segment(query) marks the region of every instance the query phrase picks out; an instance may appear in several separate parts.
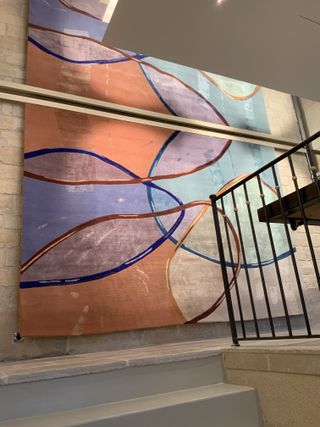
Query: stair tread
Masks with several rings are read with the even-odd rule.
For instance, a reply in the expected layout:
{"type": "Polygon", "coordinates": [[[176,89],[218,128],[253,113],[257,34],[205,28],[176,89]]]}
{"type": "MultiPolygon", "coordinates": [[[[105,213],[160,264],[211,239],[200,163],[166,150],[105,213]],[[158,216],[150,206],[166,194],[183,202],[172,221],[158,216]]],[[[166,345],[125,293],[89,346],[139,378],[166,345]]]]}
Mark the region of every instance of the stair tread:
{"type": "Polygon", "coordinates": [[[223,348],[228,348],[228,343],[217,340],[205,340],[199,341],[165,344],[126,350],[108,351],[48,358],[6,363],[0,367],[0,386],[3,385],[46,380],[87,374],[104,372],[136,366],[150,365],[164,363],[204,358],[210,356],[219,356],[223,348]]]}
{"type": "Polygon", "coordinates": [[[221,383],[211,385],[198,387],[171,392],[129,400],[86,407],[74,410],[64,411],[32,417],[22,418],[0,422],[0,427],[44,427],[61,427],[77,425],[94,420],[102,420],[119,416],[132,414],[138,412],[144,412],[161,408],[179,405],[192,402],[197,401],[244,393],[254,393],[254,389],[249,387],[221,383]]]}

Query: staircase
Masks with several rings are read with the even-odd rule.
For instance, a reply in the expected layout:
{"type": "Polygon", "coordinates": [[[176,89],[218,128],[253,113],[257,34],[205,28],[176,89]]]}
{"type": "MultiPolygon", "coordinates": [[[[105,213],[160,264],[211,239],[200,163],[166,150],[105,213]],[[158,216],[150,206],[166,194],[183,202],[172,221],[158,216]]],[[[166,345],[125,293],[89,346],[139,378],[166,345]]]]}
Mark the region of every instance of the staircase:
{"type": "Polygon", "coordinates": [[[208,348],[208,343],[196,342],[156,346],[120,352],[106,352],[13,363],[3,365],[0,371],[0,426],[46,427],[87,426],[123,427],[127,426],[206,427],[260,427],[261,423],[256,394],[252,388],[224,383],[224,378],[220,351],[216,347],[208,348]]]}

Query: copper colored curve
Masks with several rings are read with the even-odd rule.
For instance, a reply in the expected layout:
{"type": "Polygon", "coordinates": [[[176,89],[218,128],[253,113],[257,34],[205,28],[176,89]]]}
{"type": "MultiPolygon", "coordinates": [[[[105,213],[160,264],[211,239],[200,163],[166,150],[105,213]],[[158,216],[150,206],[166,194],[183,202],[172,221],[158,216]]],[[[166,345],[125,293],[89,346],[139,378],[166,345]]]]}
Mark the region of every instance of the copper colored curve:
{"type": "Polygon", "coordinates": [[[200,75],[201,74],[207,79],[215,85],[224,95],[233,100],[237,100],[242,101],[247,100],[251,98],[259,92],[261,88],[260,86],[256,85],[254,90],[251,94],[243,96],[238,96],[230,94],[229,92],[224,89],[209,75],[204,71],[200,70],[199,71],[200,75]]]}
{"type": "MultiPolygon", "coordinates": [[[[240,256],[241,252],[239,240],[236,232],[230,219],[226,216],[225,216],[226,222],[230,229],[234,239],[236,247],[237,259],[237,264],[236,269],[231,280],[228,285],[229,289],[232,289],[238,276],[239,276],[241,263],[240,262],[240,256]]],[[[214,303],[211,307],[210,307],[204,312],[190,320],[186,322],[186,324],[195,323],[207,317],[215,311],[223,302],[225,298],[225,292],[223,292],[214,303]]],[[[218,212],[223,215],[225,215],[221,209],[218,208],[218,212]]]]}
{"type": "MultiPolygon", "coordinates": [[[[240,258],[241,251],[240,246],[239,239],[231,221],[227,216],[225,216],[226,222],[230,229],[234,239],[236,247],[237,257],[237,266],[232,279],[229,283],[229,289],[231,289],[239,275],[241,263],[240,258]]],[[[225,298],[225,292],[223,292],[211,307],[204,312],[190,320],[185,323],[195,323],[207,317],[211,314],[221,305],[225,298]]],[[[216,194],[217,196],[225,191],[234,185],[238,182],[250,176],[252,174],[243,174],[230,181],[221,188],[216,194]]],[[[263,180],[261,180],[263,185],[264,185],[277,195],[277,191],[263,180]]],[[[180,247],[188,233],[182,238],[184,239],[178,243],[180,247]]],[[[225,215],[222,210],[218,208],[218,212],[223,215],[225,215]]]]}
{"type": "Polygon", "coordinates": [[[108,185],[131,184],[144,183],[162,180],[172,179],[192,174],[202,170],[216,163],[223,155],[225,151],[225,146],[219,155],[210,161],[200,165],[192,169],[181,171],[183,172],[169,174],[127,179],[92,180],[76,180],[78,181],[52,178],[27,171],[23,172],[25,176],[30,178],[53,183],[65,185],[108,185]]]}
{"type": "Polygon", "coordinates": [[[93,15],[81,9],[79,9],[69,4],[67,1],[63,0],[59,0],[61,4],[63,4],[66,8],[70,9],[75,12],[88,16],[97,20],[101,21],[102,20],[93,15]]]}
{"type": "Polygon", "coordinates": [[[21,273],[23,273],[42,257],[52,249],[65,240],[69,238],[87,227],[108,221],[118,219],[120,220],[125,219],[140,219],[168,215],[179,212],[186,209],[196,206],[202,205],[208,203],[205,201],[200,201],[202,200],[192,202],[169,209],[162,211],[145,213],[141,214],[113,214],[104,216],[90,220],[75,227],[69,230],[55,239],[50,242],[42,248],[21,266],[21,273]]]}
{"type": "MultiPolygon", "coordinates": [[[[102,44],[102,43],[85,36],[75,35],[64,33],[60,31],[51,29],[41,26],[34,24],[29,24],[29,27],[41,30],[55,33],[60,34],[64,36],[83,39],[88,40],[94,43],[101,45],[101,46],[118,53],[127,58],[133,61],[146,66],[152,68],[161,74],[166,75],[174,79],[201,98],[219,117],[224,124],[228,126],[228,124],[224,117],[218,111],[202,94],[197,91],[191,86],[181,80],[177,77],[170,73],[166,71],[162,70],[155,66],[141,59],[134,57],[128,53],[123,51],[120,49],[107,45],[102,44]]],[[[230,146],[231,140],[226,141],[230,146]]]]}

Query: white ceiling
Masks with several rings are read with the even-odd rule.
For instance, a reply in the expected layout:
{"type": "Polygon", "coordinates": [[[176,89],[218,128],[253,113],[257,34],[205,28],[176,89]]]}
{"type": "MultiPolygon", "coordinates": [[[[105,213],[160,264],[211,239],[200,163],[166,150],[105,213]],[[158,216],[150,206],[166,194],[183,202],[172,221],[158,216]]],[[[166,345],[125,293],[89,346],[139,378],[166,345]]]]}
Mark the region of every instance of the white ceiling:
{"type": "Polygon", "coordinates": [[[293,94],[320,101],[320,0],[119,0],[107,32],[104,42],[107,44],[167,60],[293,94]]]}

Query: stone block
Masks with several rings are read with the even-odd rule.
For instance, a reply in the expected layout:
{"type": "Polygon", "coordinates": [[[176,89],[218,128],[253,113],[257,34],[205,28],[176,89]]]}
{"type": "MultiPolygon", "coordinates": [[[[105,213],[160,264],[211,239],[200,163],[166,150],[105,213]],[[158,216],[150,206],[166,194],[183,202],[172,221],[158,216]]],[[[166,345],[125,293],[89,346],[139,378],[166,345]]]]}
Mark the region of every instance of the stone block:
{"type": "Polygon", "coordinates": [[[0,248],[0,269],[5,266],[6,254],[6,252],[7,248],[0,248]]]}
{"type": "Polygon", "coordinates": [[[319,398],[320,376],[289,374],[282,374],[271,372],[244,371],[228,369],[226,371],[226,381],[235,384],[254,387],[257,391],[265,425],[269,427],[303,427],[301,426],[315,427],[319,427],[319,398]]]}
{"type": "Polygon", "coordinates": [[[223,354],[223,364],[226,369],[230,368],[231,369],[248,370],[263,371],[267,371],[269,367],[269,355],[261,353],[253,353],[241,351],[242,352],[227,352],[223,354]]]}
{"type": "Polygon", "coordinates": [[[6,36],[11,37],[12,37],[18,40],[19,45],[21,48],[21,39],[25,40],[27,37],[27,27],[24,25],[22,25],[23,19],[21,19],[21,22],[17,23],[11,23],[7,24],[6,32],[6,36]]]}
{"type": "Polygon", "coordinates": [[[0,194],[0,214],[2,214],[7,213],[12,211],[13,205],[14,204],[13,199],[11,195],[4,194],[0,194]]]}
{"type": "Polygon", "coordinates": [[[18,166],[22,166],[23,160],[23,151],[22,147],[1,146],[1,141],[0,144],[0,168],[2,164],[18,166]]]}
{"type": "MultiPolygon", "coordinates": [[[[6,25],[6,32],[7,30],[7,26],[14,25],[21,25],[21,26],[26,28],[27,30],[27,15],[22,17],[20,16],[11,15],[7,14],[2,15],[1,12],[1,6],[0,8],[0,23],[2,23],[6,25]]],[[[23,1],[25,0],[21,0],[21,2],[23,1]]]]}
{"type": "MultiPolygon", "coordinates": [[[[6,140],[10,146],[18,147],[22,147],[23,145],[23,134],[22,127],[21,129],[13,130],[7,129],[9,130],[0,130],[0,136],[2,140],[6,140]]],[[[21,125],[23,128],[23,122],[21,119],[21,125]]]]}
{"type": "MultiPolygon", "coordinates": [[[[19,281],[20,275],[18,266],[10,267],[4,266],[6,267],[0,268],[0,286],[5,287],[16,287],[19,281]]],[[[4,307],[6,306],[1,303],[0,306],[0,310],[4,307]]],[[[2,300],[0,299],[0,301],[4,301],[2,300]]]]}
{"type": "Polygon", "coordinates": [[[12,81],[22,83],[24,82],[24,77],[25,73],[24,66],[20,65],[19,66],[10,64],[1,63],[0,72],[0,78],[3,80],[12,81]]]}
{"type": "Polygon", "coordinates": [[[10,247],[17,246],[20,242],[20,232],[16,230],[2,229],[0,233],[0,246],[6,246],[10,247]]]}
{"type": "Polygon", "coordinates": [[[3,114],[1,114],[0,117],[0,130],[10,130],[12,131],[22,129],[23,123],[19,118],[11,116],[7,116],[3,114]]]}
{"type": "Polygon", "coordinates": [[[4,218],[4,223],[3,225],[5,229],[20,230],[21,230],[22,226],[22,219],[21,215],[16,215],[12,214],[14,215],[6,215],[4,218]]]}
{"type": "Polygon", "coordinates": [[[21,192],[21,181],[17,179],[15,180],[14,181],[11,177],[11,180],[5,179],[0,179],[0,194],[20,194],[21,192]]]}
{"type": "MultiPolygon", "coordinates": [[[[3,256],[4,258],[4,262],[5,266],[18,268],[20,264],[21,253],[21,249],[19,246],[11,248],[6,248],[5,252],[3,256]]],[[[2,259],[1,257],[2,255],[0,250],[0,252],[0,260],[2,259]]]]}
{"type": "Polygon", "coordinates": [[[22,214],[22,195],[20,194],[16,194],[18,195],[12,195],[13,211],[15,214],[20,215],[22,214]]]}
{"type": "Polygon", "coordinates": [[[16,285],[15,287],[5,286],[0,285],[0,299],[1,303],[0,308],[0,312],[5,311],[11,311],[16,310],[17,306],[17,300],[18,288],[16,285]]]}
{"type": "Polygon", "coordinates": [[[19,65],[24,64],[26,55],[25,53],[26,47],[26,42],[24,42],[20,49],[19,47],[19,52],[11,52],[7,53],[7,51],[5,57],[5,62],[8,64],[19,66],[19,65]]]}
{"type": "Polygon", "coordinates": [[[9,178],[15,179],[19,181],[21,181],[22,173],[23,171],[21,166],[14,165],[10,165],[2,164],[0,168],[0,178],[3,179],[11,179],[9,178]]]}
{"type": "Polygon", "coordinates": [[[4,22],[0,22],[0,36],[4,36],[6,32],[6,24],[4,22]]]}
{"type": "Polygon", "coordinates": [[[1,109],[2,114],[4,115],[11,116],[13,111],[12,104],[8,102],[9,103],[5,102],[2,102],[1,109]]]}

